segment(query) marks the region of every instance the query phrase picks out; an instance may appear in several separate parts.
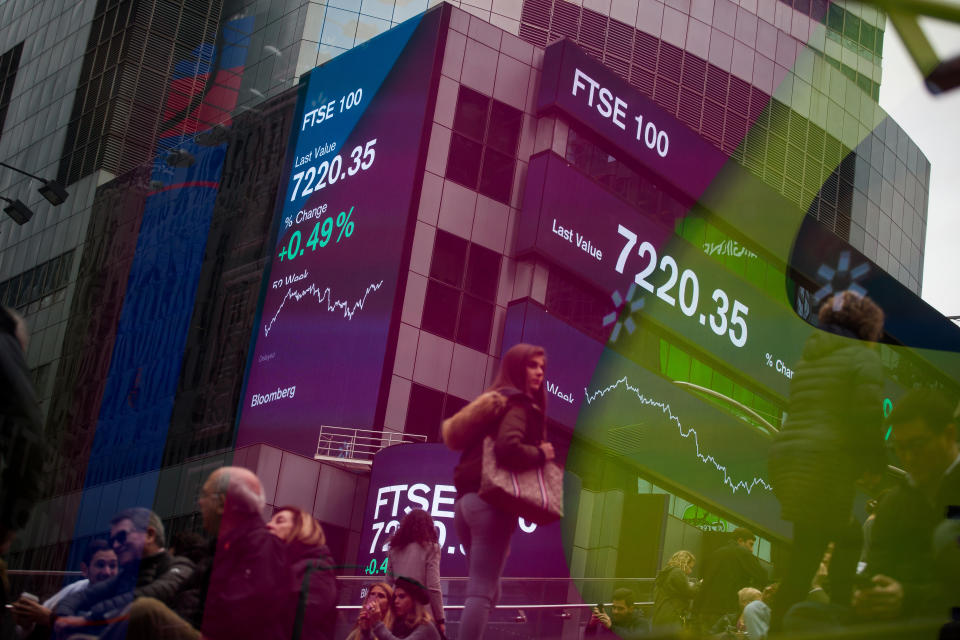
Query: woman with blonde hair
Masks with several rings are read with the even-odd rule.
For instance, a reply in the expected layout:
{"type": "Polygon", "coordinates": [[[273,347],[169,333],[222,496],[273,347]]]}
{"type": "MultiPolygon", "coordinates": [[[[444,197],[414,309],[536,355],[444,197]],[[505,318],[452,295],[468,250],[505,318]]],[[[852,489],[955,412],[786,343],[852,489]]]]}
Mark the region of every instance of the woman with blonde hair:
{"type": "Polygon", "coordinates": [[[285,506],[280,508],[266,525],[271,533],[286,542],[294,579],[290,587],[291,595],[290,602],[296,604],[294,637],[315,640],[328,640],[332,638],[336,617],[337,588],[333,571],[333,561],[326,545],[325,535],[321,525],[311,514],[293,506],[285,506]]]}
{"type": "Polygon", "coordinates": [[[744,611],[747,605],[757,600],[761,600],[762,594],[758,589],[751,587],[744,587],[737,592],[738,598],[738,611],[729,613],[722,615],[710,630],[710,635],[724,638],[743,637],[747,630],[746,624],[744,618],[744,611]]]}
{"type": "Polygon", "coordinates": [[[690,552],[683,549],[673,554],[665,567],[658,574],[655,581],[655,596],[652,620],[652,625],[659,629],[678,629],[683,627],[693,598],[696,593],[696,587],[690,583],[689,577],[692,572],[696,562],[695,556],[690,552]]]}
{"type": "Polygon", "coordinates": [[[374,607],[367,609],[362,613],[358,624],[362,630],[364,640],[394,640],[404,638],[408,640],[440,640],[440,636],[427,609],[429,597],[423,585],[404,577],[398,577],[394,587],[392,605],[388,616],[382,617],[380,609],[374,607]]]}
{"type": "Polygon", "coordinates": [[[388,624],[392,624],[392,615],[390,611],[394,590],[388,582],[378,582],[370,586],[363,600],[361,611],[353,628],[344,640],[363,640],[365,632],[371,627],[370,620],[371,609],[376,609],[378,616],[388,624]]]}

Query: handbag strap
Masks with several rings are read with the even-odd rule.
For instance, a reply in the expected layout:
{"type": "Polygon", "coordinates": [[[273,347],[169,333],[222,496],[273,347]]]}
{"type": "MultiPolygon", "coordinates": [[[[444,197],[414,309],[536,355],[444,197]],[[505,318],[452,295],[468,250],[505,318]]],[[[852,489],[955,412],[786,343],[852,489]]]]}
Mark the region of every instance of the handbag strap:
{"type": "Polygon", "coordinates": [[[300,640],[302,634],[302,630],[311,576],[312,572],[319,568],[314,564],[308,564],[302,581],[293,631],[292,640],[300,640]]]}

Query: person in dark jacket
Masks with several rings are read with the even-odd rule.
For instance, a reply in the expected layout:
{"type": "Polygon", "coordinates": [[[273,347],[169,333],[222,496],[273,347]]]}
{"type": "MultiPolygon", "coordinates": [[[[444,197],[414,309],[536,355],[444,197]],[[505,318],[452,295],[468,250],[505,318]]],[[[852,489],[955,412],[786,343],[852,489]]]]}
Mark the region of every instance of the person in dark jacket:
{"type": "Polygon", "coordinates": [[[619,588],[614,591],[611,597],[610,615],[595,607],[583,635],[589,638],[605,638],[623,640],[634,640],[648,636],[650,629],[650,624],[639,608],[635,606],[635,593],[627,588],[619,588]]]}
{"type": "Polygon", "coordinates": [[[831,602],[849,607],[854,577],[862,540],[862,527],[851,517],[856,482],[869,478],[878,479],[886,466],[882,429],[882,365],[873,343],[882,336],[884,314],[871,299],[846,290],[826,300],[818,313],[820,330],[809,337],[791,383],[787,420],[771,446],[768,467],[773,488],[781,506],[782,518],[793,523],[793,545],[790,562],[774,602],[771,627],[776,630],[788,608],[805,598],[828,543],[835,542],[830,567],[831,602]]]}
{"type": "Polygon", "coordinates": [[[694,555],[690,552],[685,550],[679,550],[672,555],[665,568],[658,573],[655,582],[655,594],[652,621],[654,628],[665,630],[677,630],[683,627],[690,609],[692,600],[696,593],[696,588],[690,583],[689,579],[696,562],[694,555]]]}
{"type": "Polygon", "coordinates": [[[755,537],[751,531],[741,527],[732,531],[732,540],[714,551],[704,562],[702,573],[703,579],[694,601],[694,611],[702,630],[709,630],[722,615],[739,611],[738,592],[745,587],[764,587],[768,582],[767,573],[760,564],[753,552],[755,537]]]}
{"type": "Polygon", "coordinates": [[[28,332],[23,319],[11,309],[0,307],[0,470],[0,555],[4,555],[12,542],[16,532],[26,526],[32,509],[41,495],[47,448],[44,441],[40,409],[25,358],[28,342],[28,332]]]}
{"type": "Polygon", "coordinates": [[[517,515],[503,512],[480,498],[483,439],[488,435],[495,437],[495,453],[498,464],[517,471],[537,468],[556,456],[552,444],[545,441],[545,409],[546,395],[544,384],[546,357],[543,348],[519,343],[505,352],[498,374],[490,388],[507,397],[506,409],[499,421],[479,426],[473,439],[464,450],[460,462],[454,471],[454,481],[457,491],[454,522],[458,536],[467,552],[469,571],[465,603],[458,634],[459,640],[482,639],[490,612],[500,597],[500,579],[509,551],[510,540],[517,526],[517,515]]]}
{"type": "MultiPolygon", "coordinates": [[[[948,619],[950,606],[960,606],[960,596],[950,580],[956,581],[955,571],[936,544],[936,530],[945,523],[951,505],[960,505],[960,446],[957,441],[957,425],[959,416],[954,413],[955,402],[947,399],[939,390],[919,389],[910,392],[898,401],[889,417],[892,448],[909,477],[886,494],[878,506],[865,572],[871,579],[871,585],[857,590],[854,600],[857,612],[862,618],[874,620],[929,615],[948,619]]],[[[956,553],[957,539],[954,534],[951,546],[956,553]]]]}
{"type": "Polygon", "coordinates": [[[215,536],[215,555],[191,592],[203,607],[201,611],[186,612],[175,603],[182,616],[155,598],[139,598],[130,606],[128,639],[196,640],[201,637],[210,640],[232,640],[238,638],[256,638],[260,640],[285,640],[292,637],[294,610],[290,603],[290,588],[293,578],[285,543],[268,531],[261,514],[266,500],[258,477],[246,468],[225,466],[213,472],[202,487],[198,505],[206,531],[215,536]]]}
{"type": "Polygon", "coordinates": [[[294,638],[307,638],[311,640],[332,640],[336,618],[337,587],[333,569],[333,562],[322,527],[311,514],[292,506],[284,506],[278,510],[267,524],[267,529],[287,544],[288,555],[292,564],[293,577],[288,598],[294,609],[294,638]]]}
{"type": "Polygon", "coordinates": [[[54,609],[55,628],[58,632],[71,627],[85,627],[84,632],[101,631],[107,622],[119,616],[137,597],[155,598],[163,602],[171,602],[181,587],[194,571],[194,564],[186,558],[171,556],[164,547],[164,529],[161,521],[155,513],[146,508],[132,508],[118,512],[111,521],[109,541],[118,558],[119,572],[114,577],[63,598],[54,609]]]}

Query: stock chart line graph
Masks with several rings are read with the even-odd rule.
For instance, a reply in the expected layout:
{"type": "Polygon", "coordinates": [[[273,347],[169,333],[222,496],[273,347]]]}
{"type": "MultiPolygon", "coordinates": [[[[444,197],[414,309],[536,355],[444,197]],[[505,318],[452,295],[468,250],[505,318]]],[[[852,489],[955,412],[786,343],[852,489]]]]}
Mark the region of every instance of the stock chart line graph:
{"type": "Polygon", "coordinates": [[[358,311],[362,310],[369,295],[379,290],[383,284],[383,280],[368,285],[360,298],[352,302],[345,300],[334,300],[330,286],[322,289],[312,282],[307,288],[299,291],[289,288],[277,309],[268,323],[264,325],[264,337],[268,337],[272,329],[287,301],[293,299],[296,303],[309,296],[316,297],[318,305],[326,304],[326,310],[331,313],[341,310],[343,311],[343,317],[350,321],[358,311]]]}
{"type": "Polygon", "coordinates": [[[623,376],[613,383],[591,392],[584,387],[585,399],[588,406],[612,393],[616,392],[629,394],[635,397],[644,405],[661,411],[676,428],[680,436],[685,439],[692,439],[694,444],[696,457],[704,464],[710,465],[723,475],[723,483],[734,495],[739,491],[745,491],[749,496],[757,488],[768,491],[772,491],[772,487],[763,477],[755,476],[750,480],[734,480],[726,465],[722,464],[711,454],[702,452],[697,431],[692,427],[685,429],[678,415],[674,413],[669,403],[646,396],[640,389],[630,383],[628,376],[623,376]]]}

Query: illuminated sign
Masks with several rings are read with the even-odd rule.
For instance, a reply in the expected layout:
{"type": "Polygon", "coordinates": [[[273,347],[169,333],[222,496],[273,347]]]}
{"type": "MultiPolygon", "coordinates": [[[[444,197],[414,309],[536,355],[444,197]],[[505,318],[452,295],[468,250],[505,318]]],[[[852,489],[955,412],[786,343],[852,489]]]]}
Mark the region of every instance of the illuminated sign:
{"type": "MultiPolygon", "coordinates": [[[[576,437],[632,464],[645,477],[738,522],[749,523],[780,536],[788,534],[789,526],[779,518],[779,506],[767,476],[767,459],[771,436],[664,379],[572,328],[537,305],[525,301],[509,307],[503,344],[516,339],[545,347],[548,362],[546,379],[573,392],[573,403],[569,405],[554,396],[548,396],[547,416],[574,427],[576,437]]],[[[596,456],[586,447],[571,447],[566,470],[581,476],[589,475],[589,468],[597,464],[596,456]]]]}
{"type": "MultiPolygon", "coordinates": [[[[440,573],[445,577],[466,576],[468,572],[466,557],[456,533],[453,520],[456,491],[450,479],[461,454],[449,451],[442,443],[397,445],[383,449],[374,458],[358,554],[359,573],[376,576],[390,570],[386,557],[389,538],[397,528],[404,515],[413,509],[422,509],[429,512],[435,523],[441,549],[440,573]]],[[[511,542],[511,554],[504,571],[504,576],[547,577],[565,577],[569,575],[562,545],[560,521],[544,527],[519,520],[517,529],[511,542]]]]}
{"type": "MultiPolygon", "coordinates": [[[[686,242],[652,212],[641,211],[611,193],[549,151],[531,158],[516,248],[517,253],[535,251],[611,293],[611,322],[622,314],[640,314],[753,377],[779,395],[786,396],[808,327],[798,324],[784,292],[782,304],[721,265],[701,247],[686,242]],[[795,330],[790,339],[785,339],[784,326],[795,330]],[[617,297],[626,302],[621,305],[614,304],[617,297]]],[[[610,338],[613,343],[631,330],[614,328],[610,338]]]]}
{"type": "Polygon", "coordinates": [[[665,179],[692,199],[697,200],[727,160],[726,156],[630,85],[567,39],[546,47],[540,91],[537,104],[538,114],[556,110],[579,121],[630,157],[665,179]]]}
{"type": "Polygon", "coordinates": [[[441,11],[409,20],[315,69],[301,83],[288,167],[289,178],[282,188],[272,260],[267,270],[248,375],[244,387],[237,445],[265,442],[307,455],[314,455],[320,424],[365,428],[374,426],[381,399],[380,386],[396,308],[397,292],[412,231],[413,198],[424,161],[422,143],[439,40],[441,11]]]}

